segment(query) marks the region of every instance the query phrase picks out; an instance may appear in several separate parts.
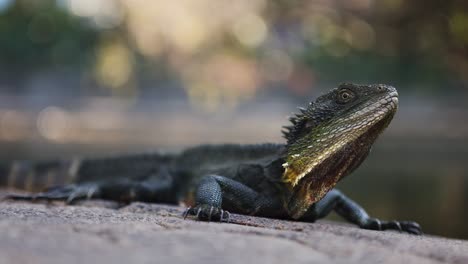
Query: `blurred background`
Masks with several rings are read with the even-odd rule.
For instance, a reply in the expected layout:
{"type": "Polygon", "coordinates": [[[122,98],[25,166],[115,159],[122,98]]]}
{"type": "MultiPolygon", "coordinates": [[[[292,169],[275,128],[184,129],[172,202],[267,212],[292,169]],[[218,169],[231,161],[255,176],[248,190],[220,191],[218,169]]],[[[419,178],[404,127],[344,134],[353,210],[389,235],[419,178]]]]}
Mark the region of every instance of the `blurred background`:
{"type": "Polygon", "coordinates": [[[0,160],[66,158],[78,155],[95,156],[161,149],[169,152],[201,143],[245,143],[282,142],[280,127],[287,124],[287,116],[322,93],[342,82],[385,83],[396,86],[400,94],[400,108],[392,124],[375,146],[372,154],[354,174],[340,183],[340,188],[368,209],[371,214],[383,218],[416,220],[427,233],[468,239],[468,119],[468,2],[459,0],[379,0],[310,0],[306,1],[264,0],[182,0],[175,1],[113,0],[0,0],[0,160]]]}

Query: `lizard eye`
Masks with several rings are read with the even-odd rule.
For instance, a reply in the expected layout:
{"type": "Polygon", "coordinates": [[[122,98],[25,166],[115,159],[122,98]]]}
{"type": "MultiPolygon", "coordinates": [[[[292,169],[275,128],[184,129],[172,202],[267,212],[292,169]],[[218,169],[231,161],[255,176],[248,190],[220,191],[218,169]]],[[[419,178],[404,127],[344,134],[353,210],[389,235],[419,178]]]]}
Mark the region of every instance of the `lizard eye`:
{"type": "Polygon", "coordinates": [[[351,90],[346,89],[342,89],[344,90],[339,91],[338,95],[337,102],[342,104],[346,103],[350,101],[354,98],[355,95],[354,94],[351,90]]]}

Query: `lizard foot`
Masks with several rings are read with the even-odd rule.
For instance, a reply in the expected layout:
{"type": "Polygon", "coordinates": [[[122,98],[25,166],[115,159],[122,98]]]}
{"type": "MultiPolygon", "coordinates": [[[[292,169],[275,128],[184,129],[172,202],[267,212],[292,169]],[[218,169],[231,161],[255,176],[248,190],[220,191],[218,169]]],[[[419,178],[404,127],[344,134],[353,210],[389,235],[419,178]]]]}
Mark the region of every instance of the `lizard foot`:
{"type": "Polygon", "coordinates": [[[95,184],[82,184],[78,185],[71,185],[59,186],[50,188],[43,192],[32,194],[12,194],[5,197],[6,200],[25,200],[29,201],[44,200],[48,201],[59,200],[64,200],[67,204],[71,204],[77,200],[86,199],[90,199],[98,194],[99,190],[98,186],[95,184]]]}
{"type": "Polygon", "coordinates": [[[379,221],[381,220],[375,218],[371,218],[362,228],[374,230],[396,230],[402,232],[406,232],[412,234],[418,235],[422,235],[423,233],[419,224],[415,222],[411,221],[379,221]]]}
{"type": "Polygon", "coordinates": [[[184,220],[188,215],[195,216],[198,220],[203,221],[228,222],[230,221],[230,213],[218,207],[211,206],[211,205],[202,204],[194,207],[191,207],[187,208],[183,214],[184,220]]]}

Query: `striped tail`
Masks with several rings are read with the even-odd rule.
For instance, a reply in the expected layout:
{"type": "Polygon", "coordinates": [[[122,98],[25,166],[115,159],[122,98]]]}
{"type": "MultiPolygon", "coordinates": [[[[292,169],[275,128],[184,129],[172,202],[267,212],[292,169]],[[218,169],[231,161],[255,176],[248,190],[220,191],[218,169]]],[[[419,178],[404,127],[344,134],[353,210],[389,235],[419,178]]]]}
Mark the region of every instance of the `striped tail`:
{"type": "Polygon", "coordinates": [[[114,179],[119,178],[136,179],[148,176],[157,172],[161,166],[169,164],[173,157],[169,155],[161,155],[157,153],[146,153],[142,154],[137,154],[103,158],[91,159],[58,160],[54,161],[39,162],[27,161],[18,161],[7,164],[0,165],[0,187],[10,188],[36,192],[51,187],[73,183],[88,182],[114,179]]]}
{"type": "Polygon", "coordinates": [[[51,161],[43,162],[21,161],[16,161],[6,164],[0,164],[0,187],[7,188],[16,189],[35,192],[44,190],[46,188],[59,185],[62,185],[74,182],[80,165],[80,160],[67,161],[51,161]]]}

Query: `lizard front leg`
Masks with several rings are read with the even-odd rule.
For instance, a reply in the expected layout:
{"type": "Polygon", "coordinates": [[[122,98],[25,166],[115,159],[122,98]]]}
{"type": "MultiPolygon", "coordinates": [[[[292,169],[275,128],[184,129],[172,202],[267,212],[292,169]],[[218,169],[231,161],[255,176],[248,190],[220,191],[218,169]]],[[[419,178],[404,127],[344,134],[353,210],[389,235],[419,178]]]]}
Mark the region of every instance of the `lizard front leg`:
{"type": "Polygon", "coordinates": [[[302,220],[311,221],[325,217],[333,210],[348,221],[364,229],[377,230],[397,230],[419,235],[422,234],[421,228],[416,222],[408,221],[385,221],[369,217],[365,210],[355,202],[334,188],[324,196],[324,198],[312,206],[303,217],[302,220]]]}
{"type": "Polygon", "coordinates": [[[222,208],[236,213],[252,215],[256,214],[260,211],[272,206],[272,203],[268,199],[251,188],[239,182],[223,176],[215,175],[209,175],[202,178],[196,190],[195,207],[189,209],[185,212],[185,216],[190,215],[196,216],[198,220],[209,221],[223,221],[228,220],[229,213],[222,208]]]}

